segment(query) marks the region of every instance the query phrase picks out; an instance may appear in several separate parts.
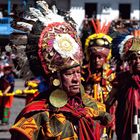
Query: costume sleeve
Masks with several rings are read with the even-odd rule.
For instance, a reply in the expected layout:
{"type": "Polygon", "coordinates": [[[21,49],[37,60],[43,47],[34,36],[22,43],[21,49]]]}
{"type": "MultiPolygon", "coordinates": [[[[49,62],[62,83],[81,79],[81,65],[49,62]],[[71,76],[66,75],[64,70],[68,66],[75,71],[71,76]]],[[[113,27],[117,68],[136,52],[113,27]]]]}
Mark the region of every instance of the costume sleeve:
{"type": "Polygon", "coordinates": [[[36,114],[28,118],[25,118],[23,117],[18,121],[14,124],[10,130],[11,136],[12,134],[12,140],[18,140],[20,136],[25,138],[22,140],[36,140],[40,139],[41,140],[45,138],[46,139],[54,138],[55,137],[59,137],[59,136],[62,132],[64,123],[65,121],[65,117],[63,115],[59,114],[53,115],[53,117],[49,118],[49,113],[48,111],[44,111],[36,114]]]}
{"type": "Polygon", "coordinates": [[[90,96],[86,94],[84,94],[82,98],[84,103],[86,107],[85,106],[88,115],[94,119],[99,121],[101,123],[99,124],[106,125],[111,121],[111,116],[110,114],[106,112],[106,109],[105,104],[104,104],[100,102],[99,102],[90,96]]]}
{"type": "Polygon", "coordinates": [[[39,125],[37,123],[35,118],[33,117],[27,118],[27,119],[23,117],[24,118],[22,118],[10,128],[10,132],[12,137],[12,140],[19,140],[17,139],[22,138],[24,140],[35,140],[38,136],[40,129],[39,125]]]}

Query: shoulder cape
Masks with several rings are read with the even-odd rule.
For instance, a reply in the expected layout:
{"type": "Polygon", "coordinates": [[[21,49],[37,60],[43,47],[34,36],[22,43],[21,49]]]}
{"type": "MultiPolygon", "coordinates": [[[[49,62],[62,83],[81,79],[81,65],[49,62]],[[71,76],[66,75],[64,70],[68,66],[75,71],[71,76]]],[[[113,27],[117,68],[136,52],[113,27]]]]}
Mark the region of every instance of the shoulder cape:
{"type": "Polygon", "coordinates": [[[47,110],[46,106],[45,102],[46,104],[46,100],[43,100],[39,101],[35,101],[31,103],[26,106],[25,107],[20,113],[16,119],[16,121],[14,122],[16,122],[22,117],[32,112],[33,113],[34,112],[38,112],[47,110]]]}

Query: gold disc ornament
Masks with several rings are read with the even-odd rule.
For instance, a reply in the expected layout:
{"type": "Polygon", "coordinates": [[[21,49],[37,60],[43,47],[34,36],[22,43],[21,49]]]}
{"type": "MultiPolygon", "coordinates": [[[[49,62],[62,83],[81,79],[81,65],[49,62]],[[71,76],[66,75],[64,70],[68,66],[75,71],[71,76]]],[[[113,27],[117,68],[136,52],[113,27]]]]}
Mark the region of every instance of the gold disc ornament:
{"type": "Polygon", "coordinates": [[[67,95],[65,91],[60,89],[57,89],[53,91],[50,95],[49,100],[51,104],[55,107],[59,108],[62,107],[67,104],[68,97],[67,96],[67,95]]]}
{"type": "Polygon", "coordinates": [[[54,87],[55,86],[59,86],[60,84],[60,80],[58,79],[54,79],[53,82],[54,87]]]}

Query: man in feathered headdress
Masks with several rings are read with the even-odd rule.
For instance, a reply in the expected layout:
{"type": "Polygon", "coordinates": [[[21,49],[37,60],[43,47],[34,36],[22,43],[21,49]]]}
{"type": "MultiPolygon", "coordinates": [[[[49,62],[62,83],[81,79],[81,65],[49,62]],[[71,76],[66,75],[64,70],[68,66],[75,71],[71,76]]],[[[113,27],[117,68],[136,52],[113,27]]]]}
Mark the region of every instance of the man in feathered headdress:
{"type": "Polygon", "coordinates": [[[108,35],[107,35],[110,25],[110,23],[106,24],[105,22],[101,27],[101,24],[99,20],[94,21],[93,19],[92,21],[95,31],[95,33],[89,36],[86,40],[85,44],[86,56],[87,60],[89,63],[89,74],[87,80],[86,78],[84,84],[86,92],[87,93],[91,95],[91,96],[97,100],[102,103],[104,103],[105,100],[107,95],[110,91],[112,87],[110,82],[114,79],[115,75],[115,73],[113,69],[111,69],[109,62],[109,61],[111,57],[112,38],[108,35]]]}
{"type": "MultiPolygon", "coordinates": [[[[60,140],[64,139],[83,140],[99,140],[99,124],[94,120],[97,119],[102,124],[106,125],[109,121],[109,115],[105,111],[104,105],[96,101],[90,97],[86,94],[82,93],[80,89],[81,83],[81,76],[82,54],[82,50],[80,40],[75,29],[72,25],[67,22],[63,21],[53,21],[48,24],[41,26],[40,20],[44,22],[43,18],[39,17],[39,21],[36,21],[32,31],[29,36],[28,48],[27,50],[34,48],[34,52],[29,51],[28,56],[31,64],[37,63],[32,69],[36,70],[36,72],[42,70],[43,76],[48,82],[48,90],[44,94],[40,94],[29,104],[25,107],[17,118],[15,123],[10,130],[12,136],[12,140],[18,140],[16,139],[25,140],[32,140],[55,139],[60,140]],[[38,32],[35,31],[38,29],[38,32]],[[34,28],[39,27],[41,28],[34,28]]],[[[38,8],[33,10],[39,13],[38,8]]],[[[41,5],[44,3],[40,3],[41,5]]],[[[46,14],[46,18],[48,18],[46,14]]]]}
{"type": "Polygon", "coordinates": [[[130,46],[128,51],[125,54],[125,58],[129,65],[130,70],[128,71],[122,72],[117,75],[113,82],[113,87],[108,97],[106,102],[107,110],[111,107],[116,100],[118,102],[116,110],[116,128],[117,140],[139,140],[140,138],[140,91],[140,39],[139,37],[134,35],[134,38],[133,38],[130,46]]]}
{"type": "Polygon", "coordinates": [[[89,63],[89,69],[90,73],[88,78],[87,81],[87,87],[88,89],[91,84],[91,89],[89,90],[89,94],[93,96],[94,98],[103,103],[109,89],[110,89],[109,82],[115,76],[111,75],[113,71],[110,69],[109,64],[109,60],[111,57],[111,47],[112,39],[108,34],[107,36],[107,32],[109,28],[109,23],[108,25],[104,24],[101,28],[101,23],[97,20],[96,22],[94,21],[91,22],[93,23],[95,30],[97,32],[91,35],[87,38],[85,43],[86,57],[89,63]],[[99,88],[97,89],[93,89],[94,82],[95,84],[99,83],[100,87],[100,88],[104,87],[104,90],[100,91],[101,93],[98,92],[99,88]],[[89,82],[89,86],[88,84],[89,82]]]}
{"type": "Polygon", "coordinates": [[[128,63],[125,58],[125,56],[128,50],[130,49],[132,42],[134,36],[130,33],[132,32],[127,32],[119,33],[118,31],[118,35],[114,38],[112,42],[113,45],[112,48],[113,46],[112,50],[112,54],[117,61],[116,70],[117,73],[121,71],[125,71],[129,69],[128,63]]]}

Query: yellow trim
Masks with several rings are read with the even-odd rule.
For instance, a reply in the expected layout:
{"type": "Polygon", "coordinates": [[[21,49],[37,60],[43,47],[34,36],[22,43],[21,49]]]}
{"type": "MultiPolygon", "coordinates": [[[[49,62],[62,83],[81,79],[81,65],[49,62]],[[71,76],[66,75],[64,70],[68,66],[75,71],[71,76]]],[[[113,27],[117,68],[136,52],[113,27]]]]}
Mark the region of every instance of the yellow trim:
{"type": "Polygon", "coordinates": [[[27,84],[27,86],[29,86],[33,88],[35,88],[39,85],[38,84],[32,81],[28,81],[27,84]]]}
{"type": "Polygon", "coordinates": [[[85,45],[85,47],[88,47],[89,45],[90,40],[95,39],[102,38],[106,38],[109,42],[110,44],[112,42],[112,38],[108,35],[101,33],[97,34],[93,34],[89,36],[86,40],[85,45]]]}

